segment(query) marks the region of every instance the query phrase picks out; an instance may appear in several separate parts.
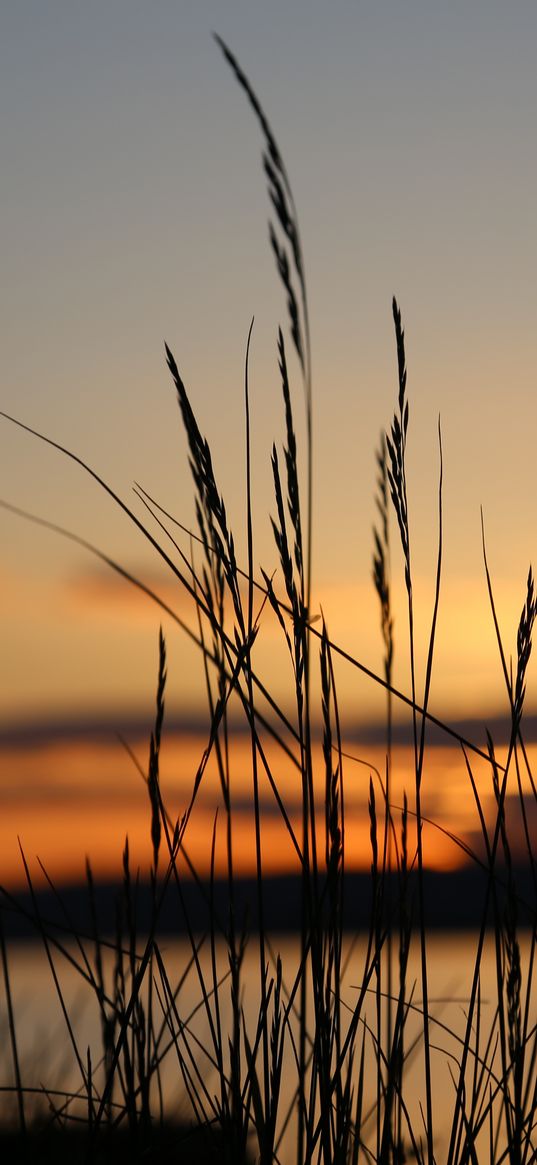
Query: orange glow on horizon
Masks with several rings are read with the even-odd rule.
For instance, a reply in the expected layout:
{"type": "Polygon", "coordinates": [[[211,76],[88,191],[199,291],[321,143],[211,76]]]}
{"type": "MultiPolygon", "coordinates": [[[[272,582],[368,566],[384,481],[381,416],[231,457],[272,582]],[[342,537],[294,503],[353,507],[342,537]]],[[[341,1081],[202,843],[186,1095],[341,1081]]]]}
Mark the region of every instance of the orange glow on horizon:
{"type": "MultiPolygon", "coordinates": [[[[149,799],[144,781],[120,743],[62,741],[37,747],[12,748],[3,752],[3,767],[10,780],[4,783],[3,811],[0,823],[1,883],[10,886],[25,884],[18,837],[38,883],[44,880],[35,859],[39,856],[52,880],[59,883],[83,880],[87,854],[98,879],[120,877],[123,848],[128,834],[133,869],[139,866],[143,876],[149,871],[151,856],[149,799]]],[[[423,784],[423,815],[436,824],[424,824],[424,859],[430,868],[453,869],[469,859],[447,834],[460,835],[469,846],[479,848],[479,825],[464,762],[457,747],[431,747],[426,757],[423,784]]],[[[379,853],[382,849],[383,795],[378,774],[385,770],[385,758],[381,746],[348,749],[362,755],[366,763],[344,762],[346,864],[349,869],[369,869],[371,861],[370,825],[368,812],[369,780],[372,775],[375,793],[379,853]]],[[[221,875],[226,869],[225,815],[215,755],[207,765],[184,837],[185,848],[200,876],[209,874],[212,835],[216,820],[215,870],[221,875]]],[[[246,735],[231,738],[230,757],[234,865],[237,875],[254,875],[256,866],[250,744],[246,735]]],[[[182,817],[190,802],[194,778],[208,740],[198,735],[164,735],[161,758],[161,785],[164,802],[173,822],[182,817]]],[[[298,870],[298,860],[268,781],[261,768],[260,783],[263,867],[266,875],[298,870]]],[[[299,844],[301,840],[301,797],[299,773],[272,741],[265,741],[266,754],[299,844]]],[[[409,808],[408,833],[410,858],[414,847],[412,749],[400,746],[394,749],[391,797],[396,834],[400,839],[402,798],[406,788],[409,808]]],[[[324,859],[324,764],[319,742],[314,747],[314,768],[319,794],[318,832],[320,857],[324,859]]],[[[481,762],[474,767],[485,812],[492,813],[493,801],[485,764],[481,762]]],[[[135,748],[140,769],[146,770],[147,746],[135,748]]],[[[165,863],[165,842],[162,838],[161,861],[165,863]]]]}
{"type": "MultiPolygon", "coordinates": [[[[158,623],[162,620],[169,648],[169,698],[179,708],[205,706],[204,674],[200,650],[147,596],[110,570],[90,566],[56,578],[44,577],[37,592],[27,575],[3,568],[0,577],[9,613],[4,640],[4,667],[0,681],[0,698],[8,716],[40,714],[60,718],[83,707],[98,710],[104,703],[143,708],[153,691],[158,623]]],[[[484,717],[508,708],[494,631],[482,580],[449,578],[444,581],[435,650],[431,710],[451,718],[484,717]]],[[[315,617],[323,610],[331,640],[379,676],[383,672],[377,598],[369,579],[349,582],[333,579],[320,584],[311,604],[315,617]]],[[[254,651],[255,671],[283,708],[292,701],[293,675],[284,639],[273,611],[265,603],[254,651]]],[[[359,708],[363,718],[378,718],[383,709],[383,690],[347,661],[333,653],[339,703],[359,708]]],[[[198,629],[194,602],[177,581],[147,569],[147,563],[129,567],[164,599],[196,636],[198,629]]],[[[403,612],[394,594],[396,628],[394,685],[408,695],[409,679],[403,612]]],[[[498,588],[499,615],[514,635],[524,592],[513,582],[498,588]]],[[[416,624],[417,670],[423,675],[428,643],[429,619],[416,624]]],[[[418,576],[414,588],[423,610],[429,610],[430,588],[418,576]]],[[[262,594],[256,591],[256,611],[264,604],[262,594]]],[[[282,581],[276,576],[276,591],[282,581]]]]}

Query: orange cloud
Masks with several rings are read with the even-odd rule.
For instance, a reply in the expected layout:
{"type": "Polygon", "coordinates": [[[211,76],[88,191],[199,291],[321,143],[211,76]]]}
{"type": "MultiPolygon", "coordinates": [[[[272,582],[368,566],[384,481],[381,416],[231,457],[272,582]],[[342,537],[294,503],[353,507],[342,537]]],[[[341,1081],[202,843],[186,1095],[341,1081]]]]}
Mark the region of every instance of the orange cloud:
{"type": "MultiPolygon", "coordinates": [[[[90,854],[97,877],[119,874],[124,838],[128,834],[134,863],[147,873],[151,854],[149,800],[144,780],[120,743],[111,737],[90,740],[62,739],[5,745],[2,751],[2,813],[0,819],[0,882],[14,885],[24,880],[17,837],[30,858],[40,857],[51,876],[60,883],[83,878],[85,854],[90,854]]],[[[436,824],[424,827],[425,863],[434,868],[453,868],[465,860],[464,852],[442,830],[475,839],[478,822],[461,754],[456,748],[430,748],[423,779],[423,813],[436,824]]],[[[348,868],[368,869],[371,859],[368,801],[370,776],[374,783],[380,849],[382,845],[384,805],[380,774],[384,773],[385,759],[382,745],[364,747],[364,765],[344,760],[346,851],[348,868]]],[[[217,762],[214,751],[203,775],[185,837],[186,849],[201,875],[209,872],[212,834],[216,821],[216,869],[221,874],[225,867],[225,814],[217,762]]],[[[244,875],[255,871],[252,765],[248,736],[231,736],[229,752],[234,852],[237,872],[244,875]]],[[[173,822],[182,816],[190,803],[195,776],[207,742],[207,735],[170,732],[164,734],[161,759],[161,786],[165,803],[173,822]]],[[[262,826],[263,858],[267,874],[296,869],[296,856],[270,784],[260,766],[259,790],[262,826]]],[[[276,745],[265,740],[266,756],[299,843],[301,836],[301,789],[299,773],[276,745]]],[[[400,845],[401,808],[406,790],[410,810],[408,828],[410,855],[415,847],[412,750],[406,745],[394,748],[391,797],[397,837],[400,845]]],[[[323,828],[324,766],[320,743],[314,745],[315,778],[318,792],[320,838],[323,828]]],[[[148,741],[138,736],[132,743],[142,773],[147,770],[148,741]]]]}

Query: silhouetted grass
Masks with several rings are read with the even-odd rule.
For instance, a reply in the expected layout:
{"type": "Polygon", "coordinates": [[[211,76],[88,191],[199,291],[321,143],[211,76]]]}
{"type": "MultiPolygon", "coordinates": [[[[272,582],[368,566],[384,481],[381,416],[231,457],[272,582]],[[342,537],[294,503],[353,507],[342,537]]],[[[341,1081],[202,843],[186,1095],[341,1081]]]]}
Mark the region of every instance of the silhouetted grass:
{"type": "MultiPolygon", "coordinates": [[[[439,524],[435,592],[422,694],[416,665],[414,600],[406,455],[409,415],[404,334],[399,306],[393,301],[397,364],[397,403],[390,432],[382,436],[376,459],[379,527],[374,530],[373,578],[379,601],[385,675],[377,676],[330,639],[328,628],[311,620],[312,467],[312,383],[306,283],[296,207],[276,139],[253,89],[228,48],[217,40],[260,122],[264,142],[263,165],[275,218],[269,236],[286,298],[291,337],[303,382],[306,411],[306,519],[303,515],[291,376],[284,333],[278,332],[277,353],[285,423],[284,451],[272,448],[276,568],[255,570],[251,482],[248,346],[245,362],[247,494],[247,562],[242,568],[208,440],[202,434],[173,353],[165,348],[186,437],[193,482],[197,530],[188,532],[190,550],[181,548],[181,524],[138,487],[151,529],[89,466],[45,436],[34,434],[78,462],[120,506],[191,598],[197,629],[188,626],[142,583],[94,547],[100,558],[156,601],[198,645],[203,662],[208,708],[206,743],[182,817],[172,821],[161,796],[159,756],[165,723],[166,648],[160,632],[155,722],[150,742],[146,779],[151,847],[151,923],[141,936],[137,913],[139,872],[132,870],[127,840],[114,937],[101,934],[91,864],[86,868],[92,932],[83,934],[65,911],[63,929],[49,924],[40,911],[28,863],[22,854],[37,931],[44,945],[77,1069],[78,1085],[65,1092],[44,1087],[35,1094],[26,1084],[19,1054],[7,947],[0,932],[13,1079],[3,1094],[13,1099],[18,1128],[4,1135],[3,1146],[8,1160],[137,1161],[245,1160],[248,1153],[263,1165],[282,1160],[301,1165],[369,1161],[398,1165],[405,1161],[528,1165],[536,1159],[537,1045],[532,991],[536,933],[537,876],[523,793],[524,770],[536,795],[522,733],[526,673],[537,609],[531,569],[519,625],[515,677],[507,667],[486,559],[485,568],[512,721],[507,758],[501,766],[490,737],[486,754],[429,713],[442,563],[442,450],[440,441],[439,524]],[[431,1005],[424,877],[422,783],[429,722],[439,725],[462,749],[482,834],[484,858],[460,844],[482,872],[485,901],[469,983],[463,1036],[446,1043],[450,1034],[431,1005]],[[361,948],[345,934],[347,869],[354,861],[347,847],[345,809],[345,751],[334,665],[339,655],[386,691],[386,773],[370,780],[371,912],[361,948]],[[297,966],[287,967],[265,923],[264,844],[259,782],[267,781],[290,842],[301,887],[301,924],[297,966]],[[258,927],[254,931],[238,909],[230,706],[241,711],[249,732],[258,927]],[[208,889],[200,880],[188,854],[189,825],[209,759],[214,757],[219,778],[228,894],[224,912],[216,904],[214,872],[219,818],[207,843],[212,871],[208,889]],[[408,616],[410,696],[393,688],[394,632],[390,538],[390,499],[402,548],[408,616]],[[256,670],[254,648],[269,607],[277,619],[288,658],[293,712],[281,708],[256,670]],[[505,807],[509,780],[518,790],[533,890],[528,955],[522,959],[519,896],[505,807]],[[102,1051],[97,1061],[79,1044],[56,967],[65,958],[83,979],[96,1004],[102,1051]],[[414,781],[398,811],[392,803],[392,723],[396,701],[412,709],[414,781]],[[172,891],[191,952],[178,982],[171,979],[159,934],[161,906],[172,891]],[[297,830],[266,746],[268,736],[293,763],[301,793],[301,823],[297,830]],[[492,1013],[482,1009],[481,973],[486,931],[493,922],[497,993],[492,1013]],[[164,1097],[163,1072],[171,1062],[192,1132],[171,1124],[164,1097]],[[472,768],[474,755],[488,762],[496,819],[487,823],[472,768]],[[196,879],[209,907],[210,928],[202,934],[184,893],[186,879],[196,879]],[[452,1096],[435,1096],[432,1063],[435,1056],[449,1055],[452,1096]],[[408,1101],[408,1069],[421,1059],[424,1091],[419,1118],[408,1101]],[[197,983],[198,1005],[185,1012],[181,991],[188,975],[197,983]],[[244,977],[245,953],[257,946],[257,985],[244,977]],[[415,947],[420,953],[420,996],[410,978],[409,961],[415,947]],[[439,1107],[450,1113],[450,1135],[440,1144],[437,1132],[439,1107]],[[322,732],[322,772],[314,759],[313,738],[319,724],[322,732]]],[[[6,891],[5,907],[16,908],[6,891]]]]}

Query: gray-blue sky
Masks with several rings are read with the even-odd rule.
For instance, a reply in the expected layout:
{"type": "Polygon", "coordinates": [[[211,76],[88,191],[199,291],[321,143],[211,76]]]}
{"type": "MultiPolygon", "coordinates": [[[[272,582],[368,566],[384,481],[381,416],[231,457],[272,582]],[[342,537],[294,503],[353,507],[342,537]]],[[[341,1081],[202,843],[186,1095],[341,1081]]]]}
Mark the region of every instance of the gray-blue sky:
{"type": "MultiPolygon", "coordinates": [[[[161,342],[170,342],[207,432],[239,532],[243,517],[242,365],[249,319],[256,314],[252,369],[259,554],[269,566],[270,441],[282,432],[275,350],[276,326],[286,315],[266,239],[267,211],[256,123],[210,36],[214,28],[231,44],[266,107],[291,172],[302,225],[311,300],[315,389],[316,570],[320,582],[367,578],[370,570],[374,446],[395,402],[395,365],[390,306],[393,291],[400,299],[407,332],[411,410],[411,497],[417,571],[430,578],[434,560],[437,413],[442,412],[446,467],[446,569],[448,578],[473,579],[480,574],[479,503],[485,505],[492,567],[504,588],[507,631],[515,632],[529,559],[535,555],[533,436],[537,428],[535,306],[537,160],[535,150],[537,12],[533,3],[333,3],[176,2],[23,0],[0,13],[0,106],[2,110],[2,406],[80,452],[126,494],[136,477],[189,523],[192,507],[185,451],[161,342]]],[[[1,496],[83,532],[122,559],[139,563],[145,552],[123,521],[74,468],[4,425],[0,431],[1,496]]],[[[5,570],[39,589],[45,576],[70,576],[84,565],[79,553],[0,514],[5,570]]],[[[48,674],[52,650],[68,655],[88,648],[87,635],[60,649],[56,631],[31,629],[25,640],[11,612],[4,612],[10,690],[13,676],[48,674]]],[[[102,656],[92,644],[91,672],[102,656]]]]}

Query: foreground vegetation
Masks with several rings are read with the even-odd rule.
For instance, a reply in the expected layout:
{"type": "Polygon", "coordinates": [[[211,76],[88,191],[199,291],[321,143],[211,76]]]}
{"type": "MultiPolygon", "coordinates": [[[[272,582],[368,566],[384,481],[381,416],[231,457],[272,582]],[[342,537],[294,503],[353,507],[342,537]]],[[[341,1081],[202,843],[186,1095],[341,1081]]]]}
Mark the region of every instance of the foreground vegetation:
{"type": "MultiPolygon", "coordinates": [[[[193,779],[191,801],[178,821],[171,818],[162,799],[159,774],[166,677],[166,643],[160,634],[156,708],[147,773],[151,842],[152,920],[147,934],[137,933],[137,878],[126,845],[115,938],[101,934],[95,907],[91,933],[82,934],[67,916],[63,928],[50,927],[34,902],[33,917],[56,984],[80,1084],[68,1092],[41,1090],[40,1131],[36,1131],[36,1098],[26,1086],[20,1061],[7,944],[1,943],[13,1083],[3,1092],[14,1103],[19,1129],[10,1133],[9,1159],[59,1159],[59,1142],[71,1160],[184,1160],[202,1134],[201,1159],[315,1162],[402,1161],[528,1165],[536,1159],[537,1047],[532,987],[535,952],[537,888],[535,858],[523,789],[529,784],[536,795],[522,733],[525,680],[537,607],[531,569],[518,630],[515,671],[508,666],[495,614],[492,584],[485,566],[511,722],[507,752],[500,763],[490,736],[485,754],[458,736],[483,837],[479,855],[464,846],[466,858],[479,864],[483,881],[483,911],[468,979],[463,1031],[452,1050],[430,997],[427,917],[425,912],[422,792],[442,560],[442,475],[440,469],[437,573],[425,675],[419,688],[414,637],[415,618],[407,488],[406,451],[409,415],[404,334],[399,306],[393,302],[398,388],[393,423],[378,449],[373,570],[384,650],[384,675],[376,677],[329,639],[328,629],[311,620],[312,475],[312,383],[306,283],[297,216],[288,176],[269,124],[249,83],[226,46],[218,42],[258,119],[264,142],[263,163],[274,217],[269,236],[286,298],[294,360],[302,376],[306,414],[305,505],[293,415],[289,354],[282,330],[277,339],[286,436],[283,455],[273,448],[274,513],[272,523],[278,562],[275,574],[255,572],[251,500],[248,365],[246,352],[247,562],[239,565],[225,504],[216,480],[211,451],[200,431],[173,353],[166,353],[186,433],[198,524],[187,554],[181,547],[181,526],[142,491],[139,495],[154,523],[155,534],[89,467],[80,462],[137,526],[192,600],[198,629],[186,629],[202,655],[208,702],[207,744],[193,779]],[[333,660],[340,654],[386,691],[386,767],[369,785],[372,918],[360,945],[344,935],[343,920],[347,864],[345,820],[345,759],[333,660]],[[209,932],[200,935],[183,899],[184,877],[198,878],[188,859],[189,824],[210,758],[217,763],[224,823],[228,904],[224,917],[212,908],[209,932]],[[290,840],[301,885],[301,925],[297,966],[286,966],[264,922],[264,840],[260,790],[268,784],[290,840]],[[237,709],[249,731],[258,928],[252,932],[235,908],[234,787],[229,744],[237,709]],[[287,649],[295,711],[280,708],[255,668],[255,645],[271,607],[287,649]],[[100,1059],[79,1045],[56,970],[60,955],[76,967],[96,1002],[102,1039],[100,1059]],[[394,690],[392,673],[394,646],[390,567],[390,525],[402,547],[409,636],[409,695],[394,690]],[[392,804],[392,724],[395,701],[411,710],[415,780],[399,813],[392,804]],[[180,981],[170,978],[159,932],[161,904],[173,888],[191,950],[180,981]],[[518,792],[534,900],[521,904],[505,809],[511,786],[518,792]],[[297,831],[266,749],[268,741],[292,762],[301,794],[301,826],[297,831]],[[163,1101],[163,1075],[171,1060],[195,1134],[172,1126],[163,1101]],[[497,991],[493,1008],[483,1012],[480,980],[488,928],[492,929],[497,991]],[[476,753],[489,768],[496,809],[493,822],[486,819],[473,768],[476,753]],[[450,1094],[434,1095],[434,1059],[449,1055],[450,1094]],[[198,983],[196,1014],[182,1011],[181,987],[187,974],[198,983]],[[409,1070],[420,1062],[419,1107],[409,1099],[409,1070]],[[245,1000],[245,959],[256,948],[256,997],[250,976],[245,1000]],[[440,1144],[437,1132],[439,1107],[449,1112],[449,1131],[440,1144]],[[321,724],[323,771],[314,760],[314,737],[321,724]],[[531,922],[529,941],[521,944],[520,909],[531,922]],[[420,964],[417,988],[408,970],[415,950],[420,964]]],[[[217,825],[212,843],[212,876],[205,890],[211,907],[217,825]]],[[[87,864],[88,896],[95,903],[92,871],[87,864]]],[[[5,909],[17,906],[4,890],[5,909]]]]}

